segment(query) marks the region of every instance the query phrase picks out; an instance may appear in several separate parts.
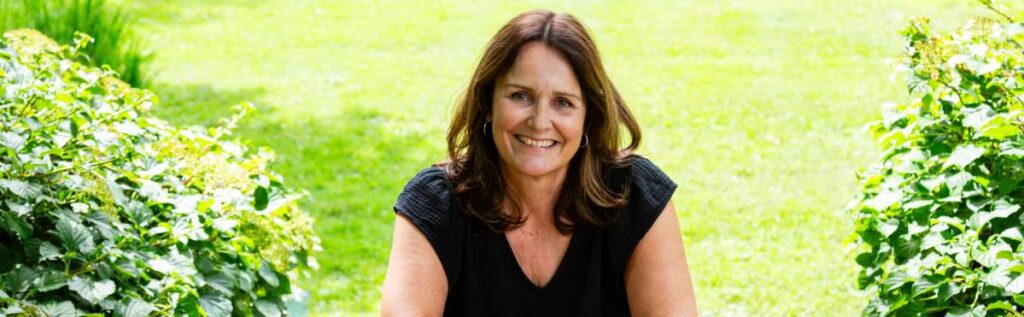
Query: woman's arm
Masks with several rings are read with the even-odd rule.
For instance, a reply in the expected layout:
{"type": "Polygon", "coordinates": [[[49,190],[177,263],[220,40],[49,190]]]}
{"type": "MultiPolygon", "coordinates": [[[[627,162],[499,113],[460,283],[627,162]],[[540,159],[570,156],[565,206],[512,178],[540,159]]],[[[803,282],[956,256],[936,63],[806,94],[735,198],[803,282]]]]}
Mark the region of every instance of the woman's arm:
{"type": "Polygon", "coordinates": [[[398,212],[395,222],[393,237],[392,250],[382,292],[381,311],[382,316],[442,316],[448,290],[447,279],[440,261],[425,235],[404,216],[398,212]]]}
{"type": "Polygon", "coordinates": [[[631,312],[635,316],[697,316],[696,304],[691,280],[687,265],[683,244],[673,204],[670,200],[665,208],[652,226],[635,248],[626,266],[625,279],[627,295],[631,312]]]}

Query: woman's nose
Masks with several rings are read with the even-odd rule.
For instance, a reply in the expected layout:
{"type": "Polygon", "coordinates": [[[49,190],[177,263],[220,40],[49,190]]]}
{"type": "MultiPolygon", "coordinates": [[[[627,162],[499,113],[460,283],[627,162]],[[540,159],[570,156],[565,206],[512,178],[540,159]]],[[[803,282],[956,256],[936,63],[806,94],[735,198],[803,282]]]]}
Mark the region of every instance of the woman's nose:
{"type": "Polygon", "coordinates": [[[552,127],[550,109],[549,105],[550,101],[546,98],[542,98],[531,110],[530,116],[528,119],[527,124],[532,128],[536,130],[545,130],[552,127]]]}

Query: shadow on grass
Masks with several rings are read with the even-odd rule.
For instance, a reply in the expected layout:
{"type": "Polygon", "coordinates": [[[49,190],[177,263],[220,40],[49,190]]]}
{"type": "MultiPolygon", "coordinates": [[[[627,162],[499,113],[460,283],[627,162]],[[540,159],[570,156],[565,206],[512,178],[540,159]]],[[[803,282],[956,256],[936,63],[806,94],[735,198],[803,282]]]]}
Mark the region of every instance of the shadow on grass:
{"type": "Polygon", "coordinates": [[[392,208],[393,202],[407,181],[420,170],[444,156],[444,140],[430,138],[393,120],[386,112],[376,109],[355,107],[340,114],[289,120],[279,109],[262,104],[262,89],[228,91],[215,89],[207,85],[179,86],[159,84],[152,89],[162,98],[153,114],[176,125],[211,125],[233,113],[232,105],[251,100],[258,110],[241,121],[233,136],[248,145],[269,147],[277,155],[270,169],[281,174],[288,188],[309,190],[310,196],[299,205],[314,218],[324,251],[317,255],[320,269],[296,285],[312,294],[307,306],[313,314],[330,314],[339,311],[373,311],[377,303],[387,261],[394,215],[392,208]]]}
{"type": "Polygon", "coordinates": [[[164,83],[155,83],[151,89],[161,100],[153,110],[153,114],[177,126],[186,126],[197,125],[210,126],[218,123],[218,119],[230,117],[235,112],[233,106],[242,102],[248,101],[254,104],[259,112],[268,112],[270,108],[261,102],[264,92],[263,88],[257,89],[225,90],[213,88],[209,85],[171,85],[164,83]]]}
{"type": "Polygon", "coordinates": [[[407,181],[417,172],[443,155],[443,140],[427,140],[422,133],[404,131],[401,124],[392,121],[387,114],[377,109],[355,108],[334,116],[304,118],[287,122],[273,112],[260,112],[242,122],[235,136],[249,141],[251,145],[265,146],[275,150],[277,157],[271,169],[281,174],[289,187],[307,189],[311,195],[300,205],[316,219],[316,230],[321,239],[324,251],[316,256],[321,266],[310,278],[303,279],[299,286],[312,294],[309,305],[312,315],[337,313],[338,309],[345,311],[372,311],[379,299],[379,289],[386,266],[394,217],[391,205],[407,181]]]}

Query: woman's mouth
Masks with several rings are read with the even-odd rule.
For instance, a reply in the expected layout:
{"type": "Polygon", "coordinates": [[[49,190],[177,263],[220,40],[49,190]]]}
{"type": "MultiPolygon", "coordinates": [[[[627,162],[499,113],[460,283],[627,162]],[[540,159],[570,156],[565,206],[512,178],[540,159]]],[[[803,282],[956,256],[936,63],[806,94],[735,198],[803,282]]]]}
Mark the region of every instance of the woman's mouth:
{"type": "Polygon", "coordinates": [[[518,134],[514,135],[517,140],[525,144],[533,147],[542,148],[549,148],[554,146],[557,142],[553,140],[545,140],[535,139],[522,135],[518,134]]]}

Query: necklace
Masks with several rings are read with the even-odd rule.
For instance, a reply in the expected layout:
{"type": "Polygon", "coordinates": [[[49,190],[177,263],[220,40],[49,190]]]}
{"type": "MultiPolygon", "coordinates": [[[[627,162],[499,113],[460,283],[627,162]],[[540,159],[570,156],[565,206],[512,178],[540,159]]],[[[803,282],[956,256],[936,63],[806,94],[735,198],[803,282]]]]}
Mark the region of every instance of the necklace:
{"type": "Polygon", "coordinates": [[[540,234],[541,232],[541,230],[540,229],[532,231],[526,230],[524,229],[520,229],[522,234],[528,236],[535,236],[540,234]]]}

